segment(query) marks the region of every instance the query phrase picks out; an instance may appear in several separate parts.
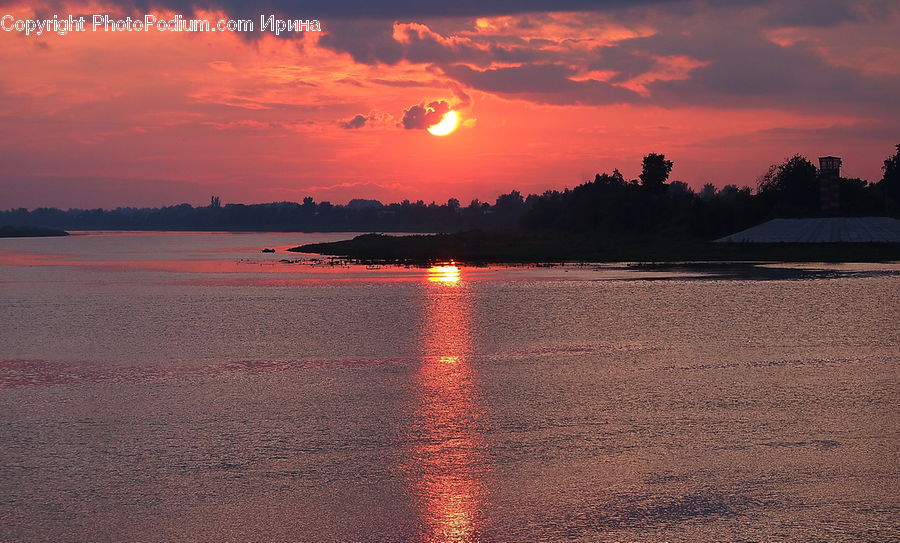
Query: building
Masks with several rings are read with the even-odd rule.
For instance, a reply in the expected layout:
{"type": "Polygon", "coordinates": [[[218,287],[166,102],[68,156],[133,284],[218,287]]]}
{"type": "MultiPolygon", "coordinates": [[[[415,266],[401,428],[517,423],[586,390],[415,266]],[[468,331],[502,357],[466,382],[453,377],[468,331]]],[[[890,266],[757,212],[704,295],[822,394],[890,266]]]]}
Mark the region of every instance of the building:
{"type": "Polygon", "coordinates": [[[820,207],[823,214],[833,216],[840,214],[839,186],[840,170],[842,165],[842,161],[840,157],[828,156],[819,157],[819,177],[820,199],[820,207]]]}
{"type": "Polygon", "coordinates": [[[778,218],[717,240],[717,242],[760,243],[900,243],[900,220],[886,217],[828,217],[824,218],[778,218]]]}

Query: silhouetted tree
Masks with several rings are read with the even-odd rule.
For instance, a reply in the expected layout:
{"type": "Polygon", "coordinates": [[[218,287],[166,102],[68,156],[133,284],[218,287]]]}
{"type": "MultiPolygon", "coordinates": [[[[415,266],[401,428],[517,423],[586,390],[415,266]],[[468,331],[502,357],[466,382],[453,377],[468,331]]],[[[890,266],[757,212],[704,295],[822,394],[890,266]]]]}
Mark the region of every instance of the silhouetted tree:
{"type": "Polygon", "coordinates": [[[623,176],[618,169],[614,169],[613,174],[596,174],[594,181],[594,183],[600,186],[613,187],[621,187],[627,184],[623,176]]]}
{"type": "MultiPolygon", "coordinates": [[[[157,208],[76,209],[62,210],[50,208],[0,210],[0,223],[23,227],[48,227],[72,229],[345,231],[416,231],[447,232],[468,229],[510,228],[519,225],[530,228],[577,232],[600,239],[695,236],[710,239],[741,230],[775,216],[801,216],[819,212],[819,191],[816,167],[799,154],[771,167],[760,180],[756,195],[749,188],[729,185],[719,189],[707,183],[697,195],[683,182],[666,183],[673,164],[657,153],[644,156],[642,179],[627,181],[617,169],[611,174],[597,174],[593,181],[560,191],[549,190],[539,195],[531,194],[524,198],[517,190],[497,197],[495,205],[475,199],[463,209],[454,197],[443,204],[405,201],[383,205],[376,201],[356,200],[346,205],[315,202],[311,196],[303,198],[302,203],[230,204],[218,207],[212,198],[209,206],[196,207],[186,204],[157,208]]],[[[844,214],[900,216],[900,144],[895,154],[884,161],[884,178],[874,185],[860,179],[839,179],[841,209],[844,214]]]]}
{"type": "Polygon", "coordinates": [[[706,183],[702,188],[698,196],[703,200],[707,201],[711,200],[716,197],[717,193],[717,188],[711,183],[706,183]]]}
{"type": "Polygon", "coordinates": [[[729,184],[721,189],[718,194],[719,198],[726,202],[733,202],[739,198],[748,199],[751,197],[751,189],[748,187],[739,187],[733,184],[729,184]]]}
{"type": "Polygon", "coordinates": [[[495,206],[498,211],[510,211],[519,209],[523,206],[524,202],[523,198],[520,192],[516,190],[510,191],[510,193],[501,195],[496,199],[495,206]]]}
{"type": "Polygon", "coordinates": [[[859,178],[840,178],[838,181],[839,198],[841,214],[846,215],[864,216],[883,213],[883,202],[879,201],[871,186],[866,181],[859,178]]]}
{"type": "Polygon", "coordinates": [[[818,170],[810,161],[801,155],[797,154],[780,164],[770,166],[769,170],[762,176],[758,184],[758,193],[770,204],[776,215],[807,215],[816,213],[819,209],[819,199],[818,170]]]}
{"type": "Polygon", "coordinates": [[[896,153],[885,160],[883,167],[883,178],[878,184],[882,192],[896,204],[900,204],[900,143],[896,147],[896,153]]]}
{"type": "Polygon", "coordinates": [[[664,154],[650,153],[643,158],[642,163],[642,172],[639,177],[643,186],[653,190],[661,190],[669,176],[674,164],[671,160],[666,160],[664,154]]]}
{"type": "Polygon", "coordinates": [[[694,196],[694,192],[688,184],[682,181],[674,181],[669,184],[667,192],[670,197],[675,198],[689,198],[694,196]]]}

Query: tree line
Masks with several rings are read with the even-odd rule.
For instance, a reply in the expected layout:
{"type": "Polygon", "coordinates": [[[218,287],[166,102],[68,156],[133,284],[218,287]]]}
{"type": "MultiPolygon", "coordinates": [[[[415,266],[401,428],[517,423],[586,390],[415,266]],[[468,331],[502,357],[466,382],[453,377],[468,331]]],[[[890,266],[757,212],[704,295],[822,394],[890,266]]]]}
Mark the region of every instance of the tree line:
{"type": "MultiPolygon", "coordinates": [[[[45,227],[69,229],[276,231],[323,231],[446,232],[477,229],[529,229],[611,234],[635,237],[649,236],[710,238],[728,234],[776,217],[812,217],[825,215],[820,203],[821,173],[806,157],[796,155],[770,167],[759,179],[755,189],[730,184],[720,189],[709,183],[696,192],[684,182],[668,180],[675,163],[662,154],[650,153],[643,158],[640,177],[627,181],[619,171],[597,174],[594,180],[563,191],[552,190],[525,196],[515,190],[497,197],[493,203],[474,200],[464,207],[455,197],[442,204],[404,201],[385,205],[376,200],[354,199],[344,206],[307,197],[301,202],[282,202],[263,204],[223,204],[214,196],[208,206],[196,207],[186,204],[158,208],[74,209],[41,208],[0,210],[0,223],[24,227],[45,227]]],[[[837,185],[840,216],[900,216],[900,144],[895,153],[884,161],[882,179],[873,183],[857,178],[838,178],[837,185]]]]}

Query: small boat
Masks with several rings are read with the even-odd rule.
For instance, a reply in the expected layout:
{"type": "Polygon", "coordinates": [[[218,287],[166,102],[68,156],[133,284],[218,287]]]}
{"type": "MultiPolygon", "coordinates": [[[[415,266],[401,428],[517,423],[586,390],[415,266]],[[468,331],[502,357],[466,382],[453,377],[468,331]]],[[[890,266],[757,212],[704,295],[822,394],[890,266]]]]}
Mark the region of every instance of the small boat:
{"type": "Polygon", "coordinates": [[[264,248],[263,250],[262,248],[262,253],[274,253],[277,251],[273,248],[264,248]]]}

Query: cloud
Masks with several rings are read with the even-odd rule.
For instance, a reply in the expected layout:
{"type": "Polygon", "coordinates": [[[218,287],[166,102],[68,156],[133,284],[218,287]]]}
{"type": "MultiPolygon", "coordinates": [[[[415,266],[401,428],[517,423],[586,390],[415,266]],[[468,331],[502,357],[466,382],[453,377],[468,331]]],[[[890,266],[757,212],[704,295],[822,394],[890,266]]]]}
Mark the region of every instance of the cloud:
{"type": "Polygon", "coordinates": [[[491,15],[505,15],[552,11],[583,11],[617,9],[643,5],[681,4],[683,0],[495,0],[491,2],[480,0],[458,0],[451,2],[431,2],[416,0],[387,0],[376,2],[369,0],[346,0],[339,2],[331,0],[306,0],[300,5],[294,0],[266,0],[250,3],[240,0],[197,1],[185,0],[126,0],[117,4],[145,11],[154,8],[170,8],[186,13],[198,5],[218,7],[233,15],[249,15],[258,17],[260,13],[277,13],[294,18],[317,18],[324,21],[328,18],[393,20],[400,18],[441,17],[465,17],[491,15]]]}
{"type": "Polygon", "coordinates": [[[629,50],[623,47],[611,46],[603,46],[595,49],[596,58],[589,63],[587,67],[589,71],[611,71],[616,73],[609,80],[617,84],[639,76],[649,71],[656,66],[656,60],[648,54],[638,51],[629,50]]]}
{"type": "Polygon", "coordinates": [[[395,64],[405,61],[428,66],[465,88],[541,103],[595,105],[638,103],[675,107],[702,105],[716,107],[754,107],[809,110],[832,106],[854,114],[899,106],[900,77],[890,71],[892,46],[875,41],[864,33],[874,20],[897,21],[899,11],[883,0],[852,2],[799,0],[791,3],[762,0],[741,3],[724,0],[692,3],[642,2],[629,7],[613,2],[600,2],[581,14],[539,13],[522,14],[486,19],[474,26],[460,27],[461,22],[394,23],[389,33],[387,21],[371,22],[372,27],[343,29],[339,24],[325,43],[335,51],[347,50],[357,62],[395,64]],[[838,62],[827,36],[816,41],[807,35],[818,28],[823,33],[839,26],[842,30],[838,62]],[[790,43],[773,41],[772,30],[792,27],[797,35],[790,43]],[[359,31],[374,33],[364,37],[359,31]]]}
{"type": "Polygon", "coordinates": [[[319,38],[319,45],[334,51],[348,53],[357,63],[368,64],[382,63],[392,65],[402,60],[404,55],[403,46],[394,39],[393,32],[393,26],[382,21],[357,21],[338,21],[327,24],[325,28],[326,33],[319,38]]]}
{"type": "Polygon", "coordinates": [[[393,79],[374,78],[369,79],[369,83],[386,86],[403,88],[420,87],[432,87],[441,85],[443,82],[434,79],[428,80],[402,79],[393,79]]]}
{"type": "Polygon", "coordinates": [[[542,103],[563,104],[590,104],[594,105],[620,103],[633,103],[641,100],[641,96],[632,90],[591,79],[577,81],[570,78],[577,74],[573,69],[562,65],[548,64],[546,65],[528,65],[479,71],[464,65],[444,66],[443,71],[450,77],[468,87],[499,94],[512,95],[542,103]]]}
{"type": "Polygon", "coordinates": [[[649,82],[646,86],[654,102],[661,105],[677,106],[698,104],[722,107],[766,107],[802,110],[816,110],[830,106],[845,111],[870,111],[900,106],[900,76],[867,77],[855,69],[831,64],[802,41],[788,45],[779,45],[766,38],[755,26],[734,25],[726,27],[706,27],[686,35],[682,32],[672,31],[630,41],[619,46],[627,50],[649,50],[658,55],[684,55],[707,63],[690,72],[690,77],[677,80],[649,82]]]}
{"type": "Polygon", "coordinates": [[[886,2],[849,2],[845,0],[792,0],[789,2],[773,3],[768,6],[768,12],[762,21],[768,24],[779,26],[830,27],[847,22],[854,22],[867,19],[876,12],[880,12],[884,9],[886,2]]]}
{"type": "MultiPolygon", "coordinates": [[[[425,129],[439,122],[450,111],[461,111],[472,107],[472,98],[459,85],[453,84],[450,89],[454,96],[454,101],[440,100],[432,101],[428,103],[423,102],[412,106],[404,111],[401,121],[396,125],[405,129],[425,129]]],[[[467,127],[474,126],[475,118],[470,118],[462,124],[467,127]]]]}
{"type": "Polygon", "coordinates": [[[405,111],[400,124],[405,129],[426,129],[431,126],[438,123],[451,108],[448,102],[442,100],[440,101],[434,101],[427,104],[420,104],[412,106],[405,111]]]}
{"type": "Polygon", "coordinates": [[[451,89],[458,103],[452,108],[457,110],[467,108],[471,106],[472,100],[470,96],[465,92],[457,85],[452,85],[451,89]]]}
{"type": "Polygon", "coordinates": [[[342,129],[353,130],[365,127],[370,128],[383,128],[388,127],[393,128],[397,124],[394,117],[390,114],[378,111],[372,111],[367,114],[357,114],[348,120],[337,123],[342,129]]]}
{"type": "MultiPolygon", "coordinates": [[[[432,3],[397,0],[377,3],[312,1],[304,4],[303,13],[288,0],[273,0],[254,6],[253,10],[322,19],[324,31],[317,44],[331,51],[348,54],[356,64],[402,66],[404,62],[426,66],[426,70],[449,78],[441,83],[542,103],[594,105],[641,103],[677,107],[701,104],[722,107],[814,108],[829,104],[845,104],[853,111],[896,105],[894,97],[900,90],[897,79],[870,77],[851,64],[842,68],[823,58],[822,45],[800,38],[789,44],[774,44],[767,32],[788,27],[802,33],[813,28],[847,27],[896,16],[898,11],[885,0],[842,1],[834,0],[778,2],[773,0],[642,1],[608,0],[521,1],[432,3]],[[480,25],[465,16],[479,15],[480,25]]],[[[250,9],[235,0],[211,1],[232,14],[250,9]]],[[[418,83],[381,77],[375,83],[398,86],[418,83]]],[[[174,0],[162,0],[162,6],[173,5],[189,12],[191,3],[174,0]]],[[[877,51],[857,47],[862,55],[874,56],[877,51]]],[[[867,38],[862,35],[843,44],[850,46],[867,38]]],[[[249,107],[238,100],[232,105],[249,107]]]]}
{"type": "MultiPolygon", "coordinates": [[[[36,41],[1,32],[0,63],[9,68],[0,79],[0,154],[0,184],[25,175],[127,176],[137,164],[148,178],[234,180],[236,192],[222,199],[258,198],[259,180],[290,187],[333,179],[468,180],[475,184],[532,182],[538,174],[549,180],[567,168],[588,171],[598,168],[598,148],[613,167],[634,163],[635,147],[678,145],[686,157],[710,137],[737,134],[732,147],[708,160],[714,171],[740,172],[715,165],[717,161],[746,164],[771,152],[782,139],[817,143],[801,150],[816,154],[819,141],[832,142],[826,151],[879,167],[882,149],[892,150],[891,128],[900,116],[900,73],[896,35],[900,16],[883,1],[821,2],[687,0],[683,2],[480,2],[461,9],[459,3],[312,3],[265,2],[252,5],[228,0],[216,15],[280,13],[288,17],[320,19],[326,32],[278,39],[264,34],[253,42],[233,33],[210,35],[99,33],[42,38],[51,47],[37,52],[36,41]],[[480,118],[478,129],[449,141],[407,137],[439,118],[433,99],[461,112],[461,128],[480,118]],[[431,168],[432,147],[450,142],[466,150],[466,159],[431,168]],[[776,130],[834,124],[827,141],[813,133],[780,133],[776,130]],[[506,161],[480,158],[513,155],[520,168],[497,169],[506,161]],[[881,128],[849,122],[884,118],[881,128]],[[673,127],[666,136],[656,133],[660,124],[673,127]],[[148,72],[166,72],[166,78],[146,78],[148,72]],[[630,107],[582,107],[632,103],[630,107]],[[528,132],[538,119],[541,131],[528,132]]],[[[119,11],[163,10],[168,6],[188,17],[196,4],[206,16],[217,0],[194,4],[173,0],[147,1],[119,11]]],[[[172,185],[165,194],[194,194],[172,185]]],[[[58,3],[60,14],[76,9],[70,3],[58,3]]],[[[50,192],[31,201],[57,202],[50,192]]],[[[204,188],[196,201],[209,201],[204,188]]],[[[32,5],[15,8],[29,14],[32,5]]]]}
{"type": "Polygon", "coordinates": [[[365,115],[357,114],[351,119],[347,121],[341,123],[341,128],[348,129],[355,129],[362,128],[366,123],[368,119],[365,115]]]}
{"type": "Polygon", "coordinates": [[[333,20],[319,40],[319,45],[336,52],[349,54],[356,62],[369,65],[380,64],[393,65],[403,61],[419,64],[459,62],[467,62],[484,66],[501,56],[511,61],[516,54],[504,47],[491,43],[480,43],[467,36],[455,35],[443,36],[422,23],[405,23],[376,20],[333,20]]]}

